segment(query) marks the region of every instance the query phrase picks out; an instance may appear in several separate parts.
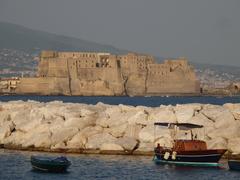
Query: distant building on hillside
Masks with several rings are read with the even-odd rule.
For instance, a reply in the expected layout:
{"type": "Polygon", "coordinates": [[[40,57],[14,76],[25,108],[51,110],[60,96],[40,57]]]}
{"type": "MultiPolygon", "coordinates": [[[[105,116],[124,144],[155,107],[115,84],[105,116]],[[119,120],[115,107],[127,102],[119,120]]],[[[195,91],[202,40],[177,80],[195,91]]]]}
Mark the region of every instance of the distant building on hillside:
{"type": "Polygon", "coordinates": [[[162,64],[157,64],[153,56],[133,53],[129,53],[124,55],[113,55],[108,53],[90,52],[67,52],[43,51],[40,55],[37,75],[33,78],[21,78],[15,93],[26,94],[36,94],[55,95],[59,94],[68,95],[96,95],[115,96],[128,95],[132,96],[159,95],[198,94],[200,90],[199,83],[197,79],[193,68],[188,63],[186,59],[182,58],[174,60],[167,60],[162,64]]]}

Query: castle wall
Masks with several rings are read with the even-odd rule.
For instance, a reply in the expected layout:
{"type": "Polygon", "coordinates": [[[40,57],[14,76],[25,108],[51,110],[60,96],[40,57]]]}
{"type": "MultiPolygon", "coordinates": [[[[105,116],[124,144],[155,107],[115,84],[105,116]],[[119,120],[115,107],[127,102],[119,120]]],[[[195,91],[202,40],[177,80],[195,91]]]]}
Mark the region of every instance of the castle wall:
{"type": "Polygon", "coordinates": [[[184,60],[175,61],[177,60],[173,60],[171,61],[167,61],[166,60],[164,64],[151,64],[148,66],[147,87],[147,92],[145,93],[152,94],[157,94],[166,93],[170,94],[185,93],[190,94],[199,93],[199,83],[196,78],[195,74],[191,67],[186,63],[188,62],[184,60]]]}
{"type": "Polygon", "coordinates": [[[155,61],[153,57],[152,56],[140,55],[133,53],[129,53],[126,55],[121,55],[117,57],[120,62],[121,66],[121,69],[123,76],[129,76],[130,74],[134,74],[139,73],[137,74],[145,73],[147,70],[147,65],[155,63],[155,61]]]}
{"type": "Polygon", "coordinates": [[[46,78],[40,77],[36,78],[21,78],[17,88],[16,91],[16,93],[21,94],[31,94],[50,95],[56,95],[61,94],[66,95],[70,95],[69,87],[69,83],[68,78],[64,78],[48,77],[46,78]]]}
{"type": "Polygon", "coordinates": [[[19,86],[17,89],[19,93],[53,94],[80,95],[107,95],[111,96],[116,95],[135,95],[158,94],[198,93],[200,88],[193,68],[189,66],[186,60],[182,58],[177,60],[167,60],[162,64],[157,64],[152,56],[129,53],[125,55],[112,55],[108,53],[80,52],[65,52],[43,51],[40,56],[38,72],[38,78],[22,78],[19,86]]]}
{"type": "Polygon", "coordinates": [[[99,55],[98,58],[94,59],[89,59],[85,61],[79,60],[79,59],[75,61],[76,65],[76,77],[70,76],[72,77],[71,81],[72,85],[71,84],[72,92],[75,96],[76,95],[82,94],[82,91],[89,91],[90,93],[95,95],[96,92],[101,92],[100,95],[104,95],[108,94],[115,95],[122,95],[124,92],[123,82],[121,74],[120,69],[117,64],[116,56],[110,55],[111,56],[105,55],[99,55]],[[94,88],[94,87],[98,87],[95,93],[91,93],[94,88]],[[89,81],[89,83],[85,83],[85,81],[89,81]]]}

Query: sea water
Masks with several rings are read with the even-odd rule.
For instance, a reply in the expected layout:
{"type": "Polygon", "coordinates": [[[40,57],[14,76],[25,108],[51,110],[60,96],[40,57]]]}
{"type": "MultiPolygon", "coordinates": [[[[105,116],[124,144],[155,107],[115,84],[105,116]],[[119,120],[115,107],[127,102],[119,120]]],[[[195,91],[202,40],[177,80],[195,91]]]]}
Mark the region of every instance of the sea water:
{"type": "Polygon", "coordinates": [[[145,106],[156,107],[162,104],[163,105],[174,105],[178,104],[195,103],[212,104],[221,105],[227,103],[240,103],[240,96],[228,97],[224,97],[202,96],[196,96],[188,97],[190,96],[185,97],[181,96],[177,97],[172,96],[168,97],[163,97],[159,96],[155,97],[116,97],[98,96],[94,97],[80,96],[21,96],[17,95],[15,96],[0,96],[0,101],[6,102],[9,101],[21,100],[25,101],[30,100],[38,101],[42,102],[59,101],[75,103],[98,104],[96,103],[101,102],[107,104],[116,105],[121,104],[137,106],[140,105],[145,106]]]}
{"type": "MultiPolygon", "coordinates": [[[[32,170],[30,162],[30,155],[38,155],[57,156],[58,154],[34,152],[1,150],[0,151],[0,179],[7,180],[7,179],[14,180],[25,179],[23,180],[34,179],[52,179],[56,180],[67,179],[133,179],[142,179],[181,180],[181,179],[186,180],[206,180],[215,179],[219,180],[224,179],[240,179],[240,172],[228,171],[227,161],[223,162],[223,168],[202,168],[180,167],[165,165],[157,165],[152,161],[152,157],[148,156],[131,156],[109,155],[80,155],[66,154],[67,158],[73,163],[66,174],[43,173],[37,172],[32,170]]],[[[171,104],[171,105],[191,103],[216,104],[221,105],[227,103],[240,103],[240,97],[170,97],[90,97],[70,96],[72,97],[64,96],[0,96],[0,100],[5,102],[10,101],[21,100],[25,101],[32,100],[43,102],[58,101],[77,103],[96,104],[100,102],[113,105],[122,104],[137,106],[139,105],[156,107],[162,104],[167,105],[171,104]]]]}
{"type": "Polygon", "coordinates": [[[37,152],[16,151],[4,150],[0,150],[0,179],[7,180],[7,179],[16,180],[34,180],[32,179],[43,180],[47,179],[56,180],[69,180],[84,179],[88,180],[95,179],[103,180],[114,179],[149,179],[156,180],[154,179],[163,180],[213,180],[225,180],[240,179],[240,172],[229,171],[226,161],[222,162],[225,165],[221,168],[208,168],[186,167],[179,167],[167,165],[156,165],[152,160],[152,156],[132,156],[110,155],[88,155],[66,154],[67,158],[72,162],[72,164],[66,173],[53,173],[39,172],[32,170],[30,162],[30,156],[32,155],[45,156],[43,155],[52,156],[57,156],[61,154],[49,154],[37,152]]]}

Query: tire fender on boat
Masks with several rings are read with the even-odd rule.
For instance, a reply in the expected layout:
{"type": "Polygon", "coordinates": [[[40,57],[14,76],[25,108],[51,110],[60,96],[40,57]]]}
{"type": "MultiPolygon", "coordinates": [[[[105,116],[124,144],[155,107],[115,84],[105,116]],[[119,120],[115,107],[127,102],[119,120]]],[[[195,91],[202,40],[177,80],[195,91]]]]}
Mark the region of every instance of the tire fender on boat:
{"type": "Polygon", "coordinates": [[[165,152],[164,157],[165,161],[166,160],[169,158],[170,154],[169,152],[165,152]]]}
{"type": "Polygon", "coordinates": [[[177,152],[175,151],[173,151],[172,156],[172,160],[176,160],[176,158],[177,152]]]}

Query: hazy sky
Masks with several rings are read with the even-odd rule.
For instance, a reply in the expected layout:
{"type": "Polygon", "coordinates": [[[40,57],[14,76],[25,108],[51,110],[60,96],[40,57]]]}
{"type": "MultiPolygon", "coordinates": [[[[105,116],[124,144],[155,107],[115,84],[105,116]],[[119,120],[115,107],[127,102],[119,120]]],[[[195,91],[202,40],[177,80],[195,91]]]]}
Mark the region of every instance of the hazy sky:
{"type": "Polygon", "coordinates": [[[196,62],[209,62],[215,64],[224,64],[240,66],[240,0],[0,0],[0,21],[11,22],[35,29],[76,37],[100,43],[113,45],[119,48],[146,53],[150,53],[157,56],[172,57],[185,56],[190,60],[196,62]]]}

